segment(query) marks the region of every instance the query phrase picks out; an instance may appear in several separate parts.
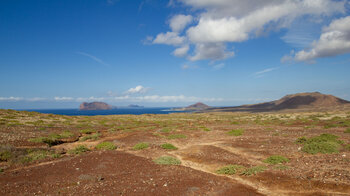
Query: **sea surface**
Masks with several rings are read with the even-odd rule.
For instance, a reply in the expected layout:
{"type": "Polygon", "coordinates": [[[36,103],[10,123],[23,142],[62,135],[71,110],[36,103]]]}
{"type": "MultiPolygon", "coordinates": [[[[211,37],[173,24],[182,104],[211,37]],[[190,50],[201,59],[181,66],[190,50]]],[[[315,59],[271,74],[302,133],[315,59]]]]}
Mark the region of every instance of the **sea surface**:
{"type": "MultiPolygon", "coordinates": [[[[162,108],[156,107],[158,108],[120,108],[109,110],[98,110],[82,111],[78,109],[40,109],[24,110],[27,111],[32,111],[49,114],[67,115],[71,116],[84,115],[88,116],[101,115],[114,115],[131,114],[135,115],[148,114],[164,114],[175,113],[179,113],[179,111],[173,111],[172,108],[162,108]]],[[[183,112],[185,111],[180,111],[183,112]]]]}

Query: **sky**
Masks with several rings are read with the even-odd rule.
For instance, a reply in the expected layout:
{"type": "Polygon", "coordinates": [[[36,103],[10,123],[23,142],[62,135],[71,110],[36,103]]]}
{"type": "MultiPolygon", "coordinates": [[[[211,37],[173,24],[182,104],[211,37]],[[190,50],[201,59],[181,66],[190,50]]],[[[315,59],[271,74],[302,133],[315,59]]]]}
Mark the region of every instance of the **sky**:
{"type": "Polygon", "coordinates": [[[77,108],[81,102],[103,101],[115,106],[125,106],[131,104],[137,104],[149,107],[166,107],[185,106],[199,101],[211,106],[232,106],[277,100],[285,95],[303,92],[319,92],[350,100],[350,1],[344,0],[154,0],[0,0],[0,108],[9,109],[34,109],[77,108]]]}

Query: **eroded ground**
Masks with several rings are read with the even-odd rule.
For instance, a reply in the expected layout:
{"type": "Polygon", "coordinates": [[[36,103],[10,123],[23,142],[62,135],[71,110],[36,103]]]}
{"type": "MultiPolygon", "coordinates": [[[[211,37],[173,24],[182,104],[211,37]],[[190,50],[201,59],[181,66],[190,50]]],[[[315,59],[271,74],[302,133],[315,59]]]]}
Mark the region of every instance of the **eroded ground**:
{"type": "Polygon", "coordinates": [[[0,190],[0,195],[31,195],[35,194],[50,195],[66,194],[105,195],[350,195],[350,113],[342,111],[337,112],[307,113],[265,113],[261,114],[235,113],[172,114],[164,115],[150,115],[76,116],[68,116],[41,114],[33,112],[19,112],[11,110],[0,110],[0,190]],[[182,163],[175,165],[161,165],[153,161],[164,156],[169,156],[182,163]],[[276,155],[283,160],[275,164],[266,160],[276,155]],[[232,166],[233,170],[220,172],[224,166],[232,166]],[[166,143],[174,146],[161,146],[166,143]]]}

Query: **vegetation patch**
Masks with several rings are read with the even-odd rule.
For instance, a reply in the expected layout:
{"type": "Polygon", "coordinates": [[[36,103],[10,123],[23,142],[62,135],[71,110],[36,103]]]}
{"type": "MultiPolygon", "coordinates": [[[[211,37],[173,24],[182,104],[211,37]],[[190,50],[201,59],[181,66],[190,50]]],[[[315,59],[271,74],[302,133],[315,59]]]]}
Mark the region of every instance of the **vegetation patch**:
{"type": "Polygon", "coordinates": [[[236,129],[232,130],[226,133],[229,135],[234,136],[239,136],[243,134],[244,130],[242,129],[236,129]]]}
{"type": "Polygon", "coordinates": [[[350,128],[348,128],[343,132],[346,133],[350,133],[350,128]]]}
{"type": "Polygon", "coordinates": [[[187,136],[182,134],[172,134],[174,135],[170,135],[169,134],[168,139],[182,139],[187,138],[187,136]]]}
{"type": "Polygon", "coordinates": [[[167,133],[173,132],[172,131],[172,129],[168,128],[164,128],[160,130],[160,132],[167,133]]]}
{"type": "Polygon", "coordinates": [[[288,166],[282,165],[278,165],[274,167],[274,169],[279,170],[287,170],[290,168],[288,166]]]}
{"type": "Polygon", "coordinates": [[[95,148],[101,150],[113,150],[117,148],[115,144],[111,142],[101,142],[103,143],[99,143],[98,146],[97,144],[95,148]]]}
{"type": "Polygon", "coordinates": [[[1,152],[0,150],[0,161],[7,161],[12,157],[12,153],[10,151],[6,150],[2,150],[1,152]]]}
{"type": "Polygon", "coordinates": [[[49,152],[51,151],[39,150],[28,150],[28,154],[23,157],[22,156],[21,162],[24,163],[28,163],[40,160],[51,157],[54,158],[60,157],[59,156],[59,155],[55,153],[49,152]]]}
{"type": "Polygon", "coordinates": [[[90,151],[90,149],[89,149],[84,145],[80,145],[76,147],[75,148],[68,151],[69,154],[79,154],[90,151]]]}
{"type": "Polygon", "coordinates": [[[262,172],[266,170],[266,167],[264,166],[256,166],[254,167],[248,168],[244,170],[241,174],[242,175],[250,176],[251,175],[256,175],[258,173],[262,172]]]}
{"type": "Polygon", "coordinates": [[[85,134],[91,134],[96,132],[96,130],[94,129],[84,129],[79,131],[82,133],[85,134]]]}
{"type": "Polygon", "coordinates": [[[302,137],[304,138],[298,138],[297,143],[304,144],[302,151],[310,154],[314,154],[321,153],[326,154],[337,153],[341,147],[341,143],[342,145],[344,141],[338,140],[338,136],[330,134],[322,134],[319,136],[308,138],[302,137]]]}
{"type": "Polygon", "coordinates": [[[165,143],[161,145],[161,148],[169,150],[176,150],[179,149],[172,144],[168,143],[167,143],[165,143]]]}
{"type": "Polygon", "coordinates": [[[139,143],[135,145],[134,145],[133,149],[136,150],[141,150],[145,149],[149,147],[149,143],[139,143]]]}
{"type": "Polygon", "coordinates": [[[167,165],[180,165],[181,163],[181,161],[176,158],[169,156],[163,156],[158,158],[154,160],[153,160],[156,164],[167,165]]]}
{"type": "Polygon", "coordinates": [[[75,135],[71,132],[69,131],[65,131],[61,133],[60,136],[62,138],[69,138],[74,136],[75,135]]]}
{"type": "Polygon", "coordinates": [[[273,165],[277,164],[281,164],[289,162],[289,159],[285,157],[278,155],[274,155],[272,156],[271,156],[264,160],[263,162],[273,165]]]}
{"type": "Polygon", "coordinates": [[[226,166],[225,166],[217,170],[216,173],[221,174],[232,175],[237,173],[237,172],[242,170],[243,168],[244,170],[244,166],[238,165],[228,165],[226,166]]]}
{"type": "Polygon", "coordinates": [[[99,133],[94,133],[96,134],[88,135],[85,136],[79,139],[82,141],[91,140],[95,140],[100,139],[98,138],[102,135],[99,133]]]}

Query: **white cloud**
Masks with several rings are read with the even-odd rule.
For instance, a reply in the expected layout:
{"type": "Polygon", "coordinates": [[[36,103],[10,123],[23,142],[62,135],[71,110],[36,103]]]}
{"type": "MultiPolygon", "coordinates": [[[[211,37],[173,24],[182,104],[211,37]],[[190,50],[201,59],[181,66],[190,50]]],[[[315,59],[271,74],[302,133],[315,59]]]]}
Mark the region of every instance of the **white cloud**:
{"type": "MultiPolygon", "coordinates": [[[[246,41],[250,39],[267,33],[271,30],[278,30],[282,28],[290,28],[292,23],[297,19],[309,18],[312,21],[321,21],[336,14],[345,13],[345,5],[346,1],[328,0],[265,0],[263,1],[249,0],[177,0],[181,3],[192,8],[190,11],[194,18],[199,19],[194,22],[192,17],[185,20],[183,14],[181,19],[174,20],[181,15],[178,15],[172,18],[170,23],[170,27],[173,32],[159,33],[153,43],[165,44],[179,46],[186,44],[195,45],[193,55],[187,58],[194,61],[207,59],[212,60],[222,60],[233,56],[234,52],[226,49],[226,44],[246,41]],[[179,34],[185,29],[184,35],[179,34]]],[[[291,35],[291,34],[283,38],[288,42],[300,44],[304,44],[310,41],[310,39],[303,39],[291,35]]],[[[187,55],[177,55],[183,57],[187,55]]]]}
{"type": "Polygon", "coordinates": [[[294,57],[295,61],[311,61],[316,58],[329,57],[343,54],[350,53],[350,16],[342,18],[332,21],[330,25],[324,28],[322,33],[320,36],[319,40],[313,42],[310,49],[302,50],[296,53],[294,57]]]}
{"type": "Polygon", "coordinates": [[[153,39],[153,44],[161,44],[172,45],[177,46],[183,44],[185,41],[185,37],[177,35],[179,34],[175,32],[167,32],[166,34],[162,33],[158,34],[154,40],[153,39]]]}
{"type": "Polygon", "coordinates": [[[183,46],[178,48],[174,50],[173,55],[177,57],[182,57],[186,56],[188,51],[189,51],[189,45],[185,45],[183,46]]]}
{"type": "Polygon", "coordinates": [[[19,101],[24,99],[20,97],[16,97],[10,96],[12,97],[0,97],[0,101],[19,101]]]}
{"type": "Polygon", "coordinates": [[[124,93],[129,94],[135,94],[140,93],[138,94],[142,93],[145,93],[149,91],[149,88],[141,86],[142,85],[139,85],[134,88],[131,88],[124,93]]]}
{"type": "Polygon", "coordinates": [[[222,60],[229,57],[234,56],[234,52],[230,51],[227,51],[226,48],[225,44],[221,43],[198,43],[195,48],[194,55],[189,57],[189,60],[193,61],[209,59],[214,60],[222,60]]]}
{"type": "Polygon", "coordinates": [[[184,15],[180,14],[172,17],[169,22],[169,25],[173,32],[179,32],[183,31],[183,30],[186,26],[192,22],[193,18],[191,15],[184,15]]]}
{"type": "Polygon", "coordinates": [[[72,101],[75,99],[71,97],[54,97],[54,100],[57,101],[72,101]]]}

